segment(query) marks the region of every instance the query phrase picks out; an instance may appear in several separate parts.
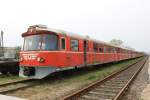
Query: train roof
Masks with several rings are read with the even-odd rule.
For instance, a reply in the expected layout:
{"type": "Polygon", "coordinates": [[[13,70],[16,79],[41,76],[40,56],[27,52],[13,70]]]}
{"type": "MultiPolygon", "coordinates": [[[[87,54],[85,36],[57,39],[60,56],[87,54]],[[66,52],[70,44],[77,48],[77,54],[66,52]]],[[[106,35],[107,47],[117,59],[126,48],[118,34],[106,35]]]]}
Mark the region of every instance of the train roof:
{"type": "Polygon", "coordinates": [[[53,32],[57,34],[61,34],[69,36],[74,38],[86,40],[93,41],[97,43],[99,43],[105,45],[114,47],[123,49],[131,51],[134,51],[135,53],[135,50],[131,50],[127,48],[119,46],[114,45],[109,43],[94,39],[87,36],[83,36],[70,32],[58,29],[49,28],[45,25],[36,25],[28,27],[31,28],[35,28],[36,30],[47,31],[53,32]]]}

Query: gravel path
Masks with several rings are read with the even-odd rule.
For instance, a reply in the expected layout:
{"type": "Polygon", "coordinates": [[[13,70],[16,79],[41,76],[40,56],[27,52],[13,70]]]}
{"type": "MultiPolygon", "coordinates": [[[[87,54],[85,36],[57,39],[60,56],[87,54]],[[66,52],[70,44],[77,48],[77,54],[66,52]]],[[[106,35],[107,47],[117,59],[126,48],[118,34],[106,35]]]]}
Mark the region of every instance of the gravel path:
{"type": "Polygon", "coordinates": [[[149,67],[148,71],[149,75],[148,85],[147,85],[145,89],[144,87],[144,91],[143,89],[141,96],[141,100],[150,100],[150,58],[149,60],[149,67]]]}
{"type": "Polygon", "coordinates": [[[145,65],[144,67],[139,74],[132,84],[128,90],[128,93],[126,94],[125,95],[122,99],[123,100],[141,100],[141,94],[143,90],[147,85],[148,84],[148,80],[149,76],[148,78],[149,75],[148,74],[149,60],[148,60],[145,65]]]}

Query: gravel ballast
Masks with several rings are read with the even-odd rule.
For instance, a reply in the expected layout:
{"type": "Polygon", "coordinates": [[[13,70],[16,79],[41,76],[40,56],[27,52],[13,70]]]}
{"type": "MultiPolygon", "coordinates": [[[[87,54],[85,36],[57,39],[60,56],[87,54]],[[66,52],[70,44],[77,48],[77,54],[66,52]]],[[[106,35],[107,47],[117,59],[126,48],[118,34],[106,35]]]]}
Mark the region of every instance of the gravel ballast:
{"type": "Polygon", "coordinates": [[[145,87],[141,94],[141,100],[150,100],[150,58],[149,60],[149,65],[148,72],[149,76],[148,74],[149,78],[148,79],[148,83],[146,87],[146,89],[145,87]]]}

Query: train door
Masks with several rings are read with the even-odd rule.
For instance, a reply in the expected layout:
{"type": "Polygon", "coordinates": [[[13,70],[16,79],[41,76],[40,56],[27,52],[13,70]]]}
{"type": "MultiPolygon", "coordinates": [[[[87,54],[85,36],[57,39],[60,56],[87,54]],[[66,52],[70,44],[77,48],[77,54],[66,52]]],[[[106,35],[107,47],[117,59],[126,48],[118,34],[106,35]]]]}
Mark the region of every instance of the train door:
{"type": "Polygon", "coordinates": [[[87,42],[88,41],[84,40],[84,46],[83,44],[84,52],[84,56],[83,54],[84,58],[84,65],[88,64],[87,63],[87,42]]]}
{"type": "MultiPolygon", "coordinates": [[[[61,58],[60,61],[62,64],[62,65],[69,66],[70,66],[71,59],[69,58],[71,58],[69,53],[65,52],[67,53],[61,53],[59,54],[61,58]]],[[[63,36],[61,37],[60,38],[60,45],[59,43],[60,47],[60,51],[66,51],[67,50],[67,46],[66,42],[67,44],[66,38],[67,37],[63,36]]]]}

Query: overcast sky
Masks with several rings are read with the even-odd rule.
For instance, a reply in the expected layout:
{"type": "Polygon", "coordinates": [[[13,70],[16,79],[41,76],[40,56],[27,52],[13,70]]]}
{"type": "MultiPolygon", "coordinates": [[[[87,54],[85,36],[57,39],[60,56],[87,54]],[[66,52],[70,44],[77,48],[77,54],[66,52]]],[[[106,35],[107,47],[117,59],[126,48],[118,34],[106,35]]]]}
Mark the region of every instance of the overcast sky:
{"type": "Polygon", "coordinates": [[[81,35],[88,35],[93,38],[98,39],[102,41],[109,41],[114,38],[123,40],[124,45],[130,46],[138,50],[146,51],[150,52],[150,1],[148,0],[0,0],[0,29],[4,31],[4,42],[5,46],[12,46],[21,45],[23,40],[20,35],[27,30],[28,26],[36,24],[42,24],[46,25],[51,28],[61,29],[64,30],[80,34],[81,35]]]}

